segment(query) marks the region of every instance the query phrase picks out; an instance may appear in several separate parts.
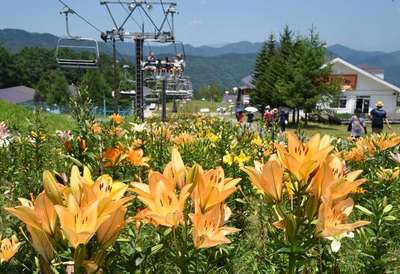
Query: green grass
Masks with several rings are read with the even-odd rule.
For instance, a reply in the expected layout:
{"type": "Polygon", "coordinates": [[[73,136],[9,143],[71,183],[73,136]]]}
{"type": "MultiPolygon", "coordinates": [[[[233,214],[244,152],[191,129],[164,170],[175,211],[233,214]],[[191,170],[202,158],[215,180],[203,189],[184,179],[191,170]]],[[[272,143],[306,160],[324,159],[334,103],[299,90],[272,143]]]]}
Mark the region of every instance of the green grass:
{"type": "MultiPolygon", "coordinates": [[[[0,121],[5,121],[8,126],[27,130],[29,126],[29,120],[33,119],[34,115],[33,111],[27,108],[13,104],[0,100],[0,121]]],[[[74,122],[70,115],[61,115],[46,113],[40,113],[39,115],[41,119],[50,133],[54,132],[57,130],[65,130],[74,128],[74,122]]]]}

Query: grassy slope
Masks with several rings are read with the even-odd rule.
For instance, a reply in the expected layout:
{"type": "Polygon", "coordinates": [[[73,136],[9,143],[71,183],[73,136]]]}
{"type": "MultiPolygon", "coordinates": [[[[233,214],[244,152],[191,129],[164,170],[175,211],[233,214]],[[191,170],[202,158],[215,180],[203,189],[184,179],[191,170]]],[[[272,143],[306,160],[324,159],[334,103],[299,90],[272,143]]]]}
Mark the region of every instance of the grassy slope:
{"type": "MultiPolygon", "coordinates": [[[[15,127],[25,129],[27,129],[29,125],[29,119],[33,119],[33,111],[23,107],[8,103],[4,101],[0,100],[0,121],[4,121],[11,127],[15,127]]],[[[58,115],[46,113],[41,113],[40,116],[44,122],[50,133],[54,132],[56,130],[62,130],[71,129],[74,127],[74,123],[71,117],[66,115],[58,115]]]]}

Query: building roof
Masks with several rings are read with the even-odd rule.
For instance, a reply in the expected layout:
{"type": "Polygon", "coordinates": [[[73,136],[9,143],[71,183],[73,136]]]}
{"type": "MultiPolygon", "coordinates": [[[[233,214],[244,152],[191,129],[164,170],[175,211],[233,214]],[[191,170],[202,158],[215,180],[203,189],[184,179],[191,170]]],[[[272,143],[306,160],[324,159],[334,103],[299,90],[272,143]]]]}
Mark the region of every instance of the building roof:
{"type": "Polygon", "coordinates": [[[384,70],[383,68],[371,67],[367,64],[359,64],[361,65],[356,65],[360,68],[370,73],[375,75],[378,74],[384,74],[384,70]]]}
{"type": "Polygon", "coordinates": [[[336,58],[332,60],[327,64],[331,64],[340,63],[359,73],[389,88],[400,93],[400,88],[392,84],[365,70],[346,61],[340,58],[336,58]]]}
{"type": "Polygon", "coordinates": [[[0,89],[0,100],[8,101],[8,102],[16,104],[26,103],[34,100],[35,93],[36,93],[34,89],[24,86],[15,86],[17,87],[13,87],[2,89],[0,89]]]}

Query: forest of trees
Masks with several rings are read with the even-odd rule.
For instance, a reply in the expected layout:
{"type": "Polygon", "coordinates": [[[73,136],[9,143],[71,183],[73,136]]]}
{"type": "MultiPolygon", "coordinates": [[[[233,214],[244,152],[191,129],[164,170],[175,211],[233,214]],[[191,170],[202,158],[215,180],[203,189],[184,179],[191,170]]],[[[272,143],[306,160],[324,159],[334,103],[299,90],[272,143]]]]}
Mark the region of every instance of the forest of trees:
{"type": "MultiPolygon", "coordinates": [[[[70,95],[68,89],[69,84],[73,84],[77,86],[86,86],[90,97],[95,105],[99,106],[103,104],[103,99],[106,99],[108,105],[112,103],[113,78],[112,59],[110,56],[105,54],[101,55],[99,69],[93,70],[65,69],[60,69],[57,64],[54,50],[41,48],[25,48],[14,54],[9,52],[4,48],[0,46],[0,89],[15,86],[23,85],[34,88],[37,92],[36,100],[47,104],[63,106],[68,105],[70,95]]],[[[117,73],[117,84],[124,84],[124,75],[134,75],[134,67],[125,61],[118,62],[117,73]],[[122,68],[126,64],[130,65],[128,71],[124,72],[122,68]]],[[[126,105],[130,102],[125,102],[126,105]]]]}
{"type": "Polygon", "coordinates": [[[326,96],[331,97],[335,96],[339,90],[337,84],[326,81],[331,72],[331,66],[323,66],[326,62],[325,44],[321,42],[317,33],[311,29],[309,36],[305,37],[296,35],[286,26],[279,38],[278,42],[272,33],[265,43],[261,51],[258,55],[253,76],[253,82],[255,88],[251,95],[252,103],[261,106],[269,105],[274,107],[278,107],[282,106],[287,107],[297,112],[297,122],[299,118],[298,112],[302,109],[305,113],[309,113],[315,109],[317,104],[326,96]]]}

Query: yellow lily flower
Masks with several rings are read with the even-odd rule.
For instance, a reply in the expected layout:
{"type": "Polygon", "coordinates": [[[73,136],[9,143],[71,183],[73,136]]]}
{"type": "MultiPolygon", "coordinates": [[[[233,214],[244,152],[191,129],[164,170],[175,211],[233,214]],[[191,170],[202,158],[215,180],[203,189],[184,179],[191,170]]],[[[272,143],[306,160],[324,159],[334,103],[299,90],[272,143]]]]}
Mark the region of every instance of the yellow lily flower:
{"type": "Polygon", "coordinates": [[[275,144],[278,154],[278,156],[282,164],[301,182],[308,183],[310,176],[322,162],[324,162],[334,147],[330,144],[331,139],[329,136],[325,136],[321,139],[319,134],[314,135],[307,144],[301,143],[297,137],[293,133],[289,132],[287,133],[288,141],[288,151],[280,144],[275,144]]]}
{"type": "Polygon", "coordinates": [[[236,228],[230,227],[225,227],[224,222],[229,219],[231,214],[230,209],[226,207],[222,204],[217,204],[205,213],[199,211],[194,214],[190,214],[190,218],[193,224],[193,240],[195,248],[208,248],[216,246],[222,244],[226,244],[232,242],[225,236],[239,231],[241,230],[236,228]]]}
{"type": "Polygon", "coordinates": [[[234,161],[238,164],[239,167],[243,167],[244,165],[244,163],[248,162],[251,158],[251,157],[246,155],[246,154],[241,151],[239,155],[234,157],[234,161]]]}
{"type": "Polygon", "coordinates": [[[71,193],[68,198],[68,206],[66,207],[58,205],[54,207],[60,220],[61,226],[65,236],[73,247],[76,248],[81,244],[86,245],[92,237],[96,232],[100,225],[104,223],[110,216],[103,214],[99,216],[98,213],[98,207],[99,203],[98,201],[94,202],[90,205],[81,207],[75,199],[71,193]]]}
{"type": "MultiPolygon", "coordinates": [[[[77,166],[73,166],[71,170],[70,183],[70,190],[71,192],[74,196],[76,200],[79,204],[81,202],[82,190],[84,185],[88,185],[89,186],[93,185],[93,181],[91,177],[91,173],[89,169],[85,166],[84,169],[83,176],[81,176],[79,169],[77,166]]],[[[68,199],[68,194],[66,198],[68,199]]]]}
{"type": "Polygon", "coordinates": [[[232,154],[228,154],[224,156],[223,157],[223,163],[224,163],[230,166],[232,165],[234,160],[234,156],[232,154]]]}
{"type": "Polygon", "coordinates": [[[197,175],[195,179],[195,185],[192,194],[192,199],[194,202],[195,206],[201,210],[201,212],[205,212],[214,206],[221,203],[233,193],[237,189],[236,185],[240,182],[240,179],[225,178],[224,171],[221,167],[207,171],[203,171],[199,165],[197,175]]]}
{"type": "Polygon", "coordinates": [[[0,234],[1,245],[0,246],[0,263],[9,262],[15,255],[18,251],[18,250],[21,245],[18,241],[17,237],[14,235],[9,239],[7,238],[1,239],[2,237],[0,234]]]}
{"type": "Polygon", "coordinates": [[[47,196],[53,203],[54,204],[61,204],[63,201],[62,193],[64,188],[64,186],[58,183],[55,177],[51,172],[47,170],[43,172],[43,185],[47,196]]]}
{"type": "Polygon", "coordinates": [[[183,213],[186,200],[189,195],[189,191],[192,185],[188,184],[183,187],[178,195],[176,191],[176,184],[171,180],[158,172],[150,172],[149,177],[149,184],[137,183],[133,183],[133,192],[138,193],[138,199],[146,205],[148,210],[140,212],[142,221],[144,219],[153,224],[169,227],[176,227],[183,222],[183,213]]]}
{"type": "Polygon", "coordinates": [[[245,167],[241,169],[248,174],[253,185],[256,189],[264,195],[268,196],[272,201],[277,202],[281,201],[282,194],[282,190],[284,185],[283,180],[283,176],[284,170],[279,162],[275,160],[270,160],[264,165],[257,161],[255,161],[255,167],[245,167]]]}

